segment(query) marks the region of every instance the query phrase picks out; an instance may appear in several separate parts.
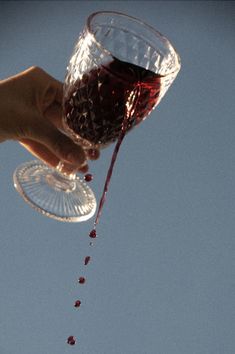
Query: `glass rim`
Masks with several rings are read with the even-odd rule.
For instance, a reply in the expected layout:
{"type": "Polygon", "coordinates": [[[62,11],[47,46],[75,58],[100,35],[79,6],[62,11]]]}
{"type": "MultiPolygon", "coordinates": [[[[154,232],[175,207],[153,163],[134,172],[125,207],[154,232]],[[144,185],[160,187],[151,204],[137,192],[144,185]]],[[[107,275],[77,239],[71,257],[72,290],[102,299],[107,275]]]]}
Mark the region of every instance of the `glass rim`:
{"type": "Polygon", "coordinates": [[[173,51],[175,57],[176,55],[178,62],[178,67],[175,67],[175,70],[173,70],[166,74],[165,76],[172,74],[176,71],[178,72],[180,70],[181,64],[181,60],[179,54],[171,43],[169,39],[160,32],[153,27],[142,20],[136,17],[122,13],[123,12],[113,11],[98,11],[93,13],[92,13],[87,17],[85,28],[93,38],[93,39],[100,48],[100,49],[108,54],[112,57],[114,57],[113,56],[112,52],[107,49],[96,37],[93,29],[92,28],[92,22],[95,17],[103,14],[106,15],[113,15],[126,18],[127,19],[140,24],[144,26],[147,30],[156,36],[156,38],[159,38],[167,43],[173,51]]]}

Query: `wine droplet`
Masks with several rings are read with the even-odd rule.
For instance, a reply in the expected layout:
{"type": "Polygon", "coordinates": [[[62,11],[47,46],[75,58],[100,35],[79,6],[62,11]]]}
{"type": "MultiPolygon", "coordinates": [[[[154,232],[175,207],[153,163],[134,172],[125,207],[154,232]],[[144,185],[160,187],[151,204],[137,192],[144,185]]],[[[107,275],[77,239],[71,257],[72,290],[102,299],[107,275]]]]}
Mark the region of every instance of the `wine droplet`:
{"type": "Polygon", "coordinates": [[[90,261],[91,257],[90,256],[86,256],[84,260],[84,265],[87,265],[90,261]]]}
{"type": "Polygon", "coordinates": [[[89,235],[91,238],[96,238],[97,236],[96,230],[94,229],[92,230],[91,231],[89,235]]]}
{"type": "Polygon", "coordinates": [[[76,308],[79,308],[81,304],[81,301],[80,300],[76,300],[74,304],[75,309],[76,308]]]}
{"type": "Polygon", "coordinates": [[[78,281],[80,285],[81,284],[84,284],[86,280],[84,277],[79,277],[78,281]]]}
{"type": "Polygon", "coordinates": [[[75,345],[76,343],[76,338],[73,336],[69,336],[67,339],[67,344],[71,345],[75,345]]]}
{"type": "Polygon", "coordinates": [[[91,182],[93,179],[93,175],[89,173],[84,176],[84,180],[87,182],[91,182]]]}

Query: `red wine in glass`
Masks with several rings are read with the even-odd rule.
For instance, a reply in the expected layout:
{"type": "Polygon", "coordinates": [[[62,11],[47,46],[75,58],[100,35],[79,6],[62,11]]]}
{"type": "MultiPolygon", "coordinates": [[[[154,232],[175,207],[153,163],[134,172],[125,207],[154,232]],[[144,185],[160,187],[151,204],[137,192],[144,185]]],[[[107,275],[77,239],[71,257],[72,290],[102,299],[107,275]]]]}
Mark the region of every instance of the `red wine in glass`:
{"type": "Polygon", "coordinates": [[[114,57],[110,63],[95,68],[84,74],[80,80],[77,80],[68,92],[64,102],[65,118],[67,126],[77,135],[93,145],[105,145],[115,142],[118,138],[122,130],[124,119],[129,113],[126,131],[128,131],[144,119],[152,110],[158,101],[161,84],[161,76],[151,71],[136,65],[122,61],[114,57]]]}
{"type": "Polygon", "coordinates": [[[95,221],[95,225],[97,224],[102,210],[114,166],[120,146],[125,135],[129,130],[141,122],[152,110],[158,102],[161,88],[161,76],[151,71],[137,65],[126,62],[113,57],[112,61],[105,65],[100,66],[91,70],[83,75],[81,79],[76,81],[68,92],[64,102],[65,118],[66,124],[72,132],[91,144],[95,146],[105,146],[113,142],[117,141],[108,172],[103,192],[95,221]]]}

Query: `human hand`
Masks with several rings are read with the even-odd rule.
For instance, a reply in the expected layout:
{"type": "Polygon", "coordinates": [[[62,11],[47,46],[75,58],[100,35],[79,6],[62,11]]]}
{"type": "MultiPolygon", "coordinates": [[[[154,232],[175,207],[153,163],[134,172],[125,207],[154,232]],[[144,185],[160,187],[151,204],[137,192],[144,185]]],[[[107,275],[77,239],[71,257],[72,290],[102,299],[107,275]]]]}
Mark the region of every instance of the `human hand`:
{"type": "Polygon", "coordinates": [[[82,147],[75,143],[59,130],[63,130],[62,121],[62,106],[63,84],[56,80],[41,69],[37,67],[32,67],[27,70],[0,82],[0,142],[10,139],[17,140],[29,151],[35,156],[44,161],[51,166],[56,167],[61,160],[64,166],[63,171],[69,173],[76,170],[84,173],[88,170],[87,157],[91,159],[96,159],[100,156],[98,150],[85,153],[82,147]]]}

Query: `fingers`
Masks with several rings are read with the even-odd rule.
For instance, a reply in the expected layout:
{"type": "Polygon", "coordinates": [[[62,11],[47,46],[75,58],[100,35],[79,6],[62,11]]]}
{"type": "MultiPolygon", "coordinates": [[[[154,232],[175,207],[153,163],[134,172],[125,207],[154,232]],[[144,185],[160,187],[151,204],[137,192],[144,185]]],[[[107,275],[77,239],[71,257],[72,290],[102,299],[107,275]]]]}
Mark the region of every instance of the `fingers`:
{"type": "Polygon", "coordinates": [[[14,79],[14,85],[17,84],[17,93],[22,92],[17,102],[19,101],[15,116],[17,117],[17,124],[14,124],[14,132],[13,139],[19,140],[28,150],[51,166],[56,167],[60,161],[71,168],[85,172],[87,171],[87,159],[96,160],[99,156],[99,151],[96,149],[89,149],[86,153],[81,146],[75,143],[67,136],[59,130],[63,131],[62,118],[62,108],[63,84],[49,75],[43,70],[34,66],[14,79]]]}
{"type": "Polygon", "coordinates": [[[57,102],[60,103],[62,102],[63,92],[63,83],[57,80],[42,69],[38,67],[34,66],[33,66],[23,72],[19,74],[22,75],[28,80],[29,84],[33,83],[31,82],[36,82],[37,86],[37,91],[39,95],[43,96],[49,87],[53,86],[55,92],[56,92],[55,96],[53,92],[53,94],[57,102]]]}
{"type": "Polygon", "coordinates": [[[55,155],[43,145],[35,141],[28,139],[21,139],[20,142],[21,146],[22,145],[31,153],[36,157],[40,159],[46,163],[50,166],[55,168],[58,164],[60,162],[59,158],[55,155]]]}
{"type": "Polygon", "coordinates": [[[87,159],[93,160],[97,160],[100,155],[99,149],[92,149],[84,150],[83,147],[75,143],[68,137],[62,133],[52,124],[46,120],[36,124],[34,121],[34,125],[30,127],[29,134],[19,139],[20,141],[29,140],[35,142],[31,144],[31,152],[35,154],[40,158],[49,163],[53,167],[57,166],[58,162],[61,161],[68,164],[73,167],[74,170],[78,170],[82,172],[87,172],[87,159]]]}
{"type": "Polygon", "coordinates": [[[62,107],[59,103],[55,102],[48,107],[47,107],[44,113],[44,117],[49,121],[56,127],[62,131],[64,131],[64,129],[62,119],[62,107]]]}
{"type": "Polygon", "coordinates": [[[39,120],[39,124],[34,124],[33,128],[30,132],[30,136],[25,137],[38,142],[45,146],[49,150],[60,160],[71,164],[79,168],[86,164],[86,155],[83,148],[79,145],[74,143],[70,138],[63,134],[50,123],[51,122],[45,121],[41,122],[41,124],[39,120]]]}
{"type": "MultiPolygon", "coordinates": [[[[29,139],[22,139],[19,143],[23,146],[31,153],[36,157],[43,161],[48,165],[54,168],[56,168],[60,162],[61,162],[59,158],[55,155],[46,147],[40,143],[29,139]]],[[[88,165],[84,165],[84,166],[80,168],[76,166],[66,163],[63,162],[63,165],[62,172],[68,174],[74,173],[78,171],[78,172],[85,173],[89,170],[88,165]]]]}
{"type": "Polygon", "coordinates": [[[48,74],[42,69],[37,67],[33,67],[29,73],[35,87],[35,84],[37,89],[36,93],[38,106],[40,113],[44,116],[59,129],[63,130],[62,119],[62,111],[63,89],[63,83],[57,80],[48,74]]]}

